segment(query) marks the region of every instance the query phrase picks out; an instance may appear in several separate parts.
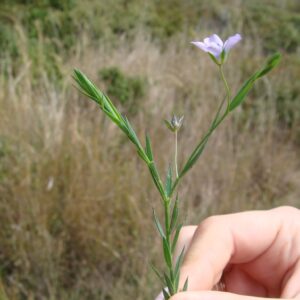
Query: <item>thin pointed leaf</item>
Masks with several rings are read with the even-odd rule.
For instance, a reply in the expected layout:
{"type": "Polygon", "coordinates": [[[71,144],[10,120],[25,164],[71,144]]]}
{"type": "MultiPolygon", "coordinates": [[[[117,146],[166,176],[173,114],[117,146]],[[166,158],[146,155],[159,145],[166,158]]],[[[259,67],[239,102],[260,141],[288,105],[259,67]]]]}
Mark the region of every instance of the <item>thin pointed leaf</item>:
{"type": "MultiPolygon", "coordinates": [[[[178,196],[177,194],[173,209],[171,219],[170,228],[170,232],[172,233],[176,226],[178,218],[179,211],[178,206],[178,196]]],[[[171,187],[172,189],[172,186],[171,187]]]]}
{"type": "Polygon", "coordinates": [[[265,75],[269,72],[275,67],[278,65],[281,59],[281,54],[278,52],[277,52],[268,59],[265,66],[264,67],[259,73],[257,78],[259,78],[265,75]]]}
{"type": "Polygon", "coordinates": [[[177,259],[176,262],[174,270],[175,278],[177,275],[178,273],[179,275],[180,268],[182,264],[184,256],[185,248],[184,246],[183,249],[182,249],[180,254],[177,259]]]}
{"type": "Polygon", "coordinates": [[[176,276],[174,280],[175,291],[177,294],[179,286],[180,273],[179,271],[178,276],[176,276]]]}
{"type": "Polygon", "coordinates": [[[185,247],[183,247],[183,248],[178,258],[177,258],[174,270],[175,284],[175,289],[177,293],[178,290],[179,281],[180,275],[180,268],[182,264],[184,256],[185,247]]]}
{"type": "Polygon", "coordinates": [[[153,154],[152,150],[150,136],[149,138],[148,134],[146,134],[146,153],[150,161],[153,161],[153,154]]]}
{"type": "Polygon", "coordinates": [[[180,173],[179,177],[183,177],[186,172],[190,169],[191,169],[198,159],[202,153],[212,132],[212,131],[207,135],[205,137],[198,145],[195,149],[180,173]]]}
{"type": "Polygon", "coordinates": [[[179,237],[180,231],[183,225],[181,224],[179,224],[176,229],[172,244],[172,248],[171,249],[172,253],[174,253],[176,245],[177,245],[177,242],[179,237]]]}
{"type": "Polygon", "coordinates": [[[168,169],[166,179],[165,190],[168,197],[169,197],[172,189],[172,169],[171,164],[168,169]]]}
{"type": "Polygon", "coordinates": [[[110,107],[115,114],[117,115],[119,120],[121,121],[122,119],[121,113],[119,112],[110,99],[106,94],[102,93],[102,94],[106,101],[107,102],[109,103],[110,107]]]}
{"type": "Polygon", "coordinates": [[[155,184],[163,199],[166,200],[166,195],[164,190],[163,185],[160,178],[157,170],[155,165],[153,161],[151,162],[149,162],[148,167],[150,171],[152,178],[155,184]]]}
{"type": "Polygon", "coordinates": [[[153,216],[156,227],[160,235],[164,240],[165,238],[165,234],[163,229],[157,217],[155,210],[153,208],[153,216]]]}
{"type": "Polygon", "coordinates": [[[252,88],[257,77],[257,72],[256,72],[245,82],[244,83],[242,87],[230,103],[229,106],[229,110],[231,111],[241,104],[245,98],[252,88]]]}
{"type": "Polygon", "coordinates": [[[168,288],[169,293],[172,295],[174,294],[174,288],[173,284],[171,280],[165,272],[164,274],[165,282],[168,288]]]}
{"type": "Polygon", "coordinates": [[[79,70],[75,68],[73,77],[83,92],[84,90],[85,94],[87,94],[89,98],[90,98],[99,104],[102,109],[102,110],[110,112],[114,117],[120,121],[121,121],[121,116],[119,112],[107,96],[95,86],[93,82],[84,74],[79,70]]]}
{"type": "Polygon", "coordinates": [[[171,270],[172,267],[172,260],[171,251],[168,243],[166,239],[167,238],[163,238],[163,248],[165,261],[167,265],[171,270]]]}
{"type": "Polygon", "coordinates": [[[160,280],[163,284],[165,283],[163,275],[161,274],[160,273],[153,264],[150,264],[150,265],[152,269],[156,275],[160,280]]]}
{"type": "Polygon", "coordinates": [[[98,103],[104,112],[113,122],[117,124],[120,128],[128,137],[132,142],[137,147],[138,153],[143,160],[149,163],[149,159],[146,156],[139,140],[134,130],[129,121],[126,117],[122,117],[118,110],[116,108],[111,101],[106,95],[96,88],[96,87],[83,73],[78,70],[74,70],[74,75],[73,77],[78,84],[81,91],[87,96],[98,103]]]}
{"type": "Polygon", "coordinates": [[[182,290],[183,292],[187,291],[188,287],[188,276],[185,282],[182,290]]]}
{"type": "Polygon", "coordinates": [[[139,149],[137,149],[137,153],[143,161],[145,161],[147,165],[150,163],[149,159],[148,158],[146,154],[145,156],[145,153],[139,149]]]}
{"type": "Polygon", "coordinates": [[[268,73],[275,67],[277,66],[280,61],[281,57],[281,53],[275,53],[274,55],[269,58],[264,66],[260,70],[256,72],[247,80],[245,82],[234,98],[233,98],[231,102],[230,101],[229,110],[231,111],[233,110],[243,102],[246,96],[250,91],[253,88],[255,81],[268,73]]]}
{"type": "Polygon", "coordinates": [[[122,116],[123,120],[125,123],[128,130],[128,136],[130,139],[139,149],[142,148],[138,138],[134,130],[126,116],[122,116]]]}

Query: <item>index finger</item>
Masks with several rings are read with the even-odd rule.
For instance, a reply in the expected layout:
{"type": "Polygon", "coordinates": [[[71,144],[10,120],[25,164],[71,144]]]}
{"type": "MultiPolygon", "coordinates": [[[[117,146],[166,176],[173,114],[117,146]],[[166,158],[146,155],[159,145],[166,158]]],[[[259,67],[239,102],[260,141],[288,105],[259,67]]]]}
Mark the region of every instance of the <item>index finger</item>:
{"type": "Polygon", "coordinates": [[[180,286],[182,287],[187,277],[189,284],[189,290],[210,290],[221,278],[224,269],[230,263],[246,263],[254,259],[264,252],[272,243],[276,237],[281,225],[281,218],[274,218],[273,210],[267,211],[252,211],[211,217],[203,221],[196,230],[186,254],[181,270],[180,281],[180,286]]]}

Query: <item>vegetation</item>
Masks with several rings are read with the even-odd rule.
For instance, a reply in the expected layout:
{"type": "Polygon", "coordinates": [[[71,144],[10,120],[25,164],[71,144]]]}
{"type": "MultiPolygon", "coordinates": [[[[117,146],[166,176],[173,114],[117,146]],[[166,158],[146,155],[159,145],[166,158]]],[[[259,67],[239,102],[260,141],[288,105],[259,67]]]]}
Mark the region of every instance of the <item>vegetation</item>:
{"type": "Polygon", "coordinates": [[[205,158],[193,171],[193,176],[185,179],[185,189],[181,196],[186,214],[186,223],[196,223],[209,214],[271,207],[283,204],[299,205],[300,147],[300,62],[299,57],[300,25],[300,3],[292,0],[228,1],[223,4],[217,0],[157,1],[124,0],[106,1],[6,0],[0,4],[0,160],[0,279],[0,298],[13,300],[26,299],[152,299],[159,289],[148,263],[162,264],[158,257],[160,242],[152,225],[152,206],[160,213],[158,195],[153,191],[147,171],[133,155],[133,150],[114,126],[106,121],[95,105],[86,101],[72,86],[71,72],[74,67],[80,68],[117,101],[118,108],[132,114],[131,121],[141,138],[147,130],[152,139],[154,153],[160,153],[159,170],[166,170],[172,155],[172,141],[162,125],[163,119],[169,119],[172,112],[185,115],[185,125],[193,130],[187,132],[184,125],[179,138],[179,164],[183,162],[194,147],[194,137],[206,131],[223,90],[208,59],[188,42],[199,39],[214,31],[225,37],[239,31],[245,36],[238,51],[233,51],[225,68],[228,80],[234,88],[265,60],[266,55],[278,48],[283,54],[283,60],[278,70],[258,84],[234,117],[230,117],[212,139],[204,154],[205,158]],[[130,112],[131,100],[139,105],[138,111],[130,112]],[[150,188],[140,190],[141,184],[150,188]],[[120,158],[121,151],[128,159],[120,158]],[[140,168],[139,176],[133,171],[140,168]],[[107,143],[112,134],[115,138],[107,143]]]}

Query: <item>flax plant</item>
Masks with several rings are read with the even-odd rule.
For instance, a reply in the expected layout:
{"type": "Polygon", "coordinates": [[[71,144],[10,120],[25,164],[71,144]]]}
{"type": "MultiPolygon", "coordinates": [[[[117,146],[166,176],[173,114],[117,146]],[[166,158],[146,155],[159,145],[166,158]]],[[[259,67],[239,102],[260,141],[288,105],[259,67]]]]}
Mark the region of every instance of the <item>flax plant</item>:
{"type": "Polygon", "coordinates": [[[162,297],[166,300],[181,290],[185,292],[188,288],[188,278],[186,278],[183,287],[179,287],[180,269],[184,256],[185,249],[181,249],[179,256],[175,258],[174,254],[182,225],[179,221],[179,199],[177,189],[179,184],[184,176],[188,173],[198,160],[213,133],[231,112],[235,110],[244,100],[247,95],[253,87],[255,82],[269,72],[279,63],[281,56],[278,52],[272,55],[258,71],[254,72],[243,84],[233,98],[223,70],[223,66],[228,57],[229,50],[233,47],[241,40],[241,36],[237,34],[228,38],[224,43],[216,34],[206,37],[203,42],[196,41],[191,43],[208,53],[213,62],[217,65],[221,79],[224,85],[226,96],[220,103],[217,110],[207,131],[199,141],[192,152],[187,158],[181,169],[178,169],[177,157],[178,155],[178,134],[183,122],[183,117],[178,117],[174,115],[170,121],[165,120],[166,125],[174,135],[174,168],[170,165],[167,171],[166,178],[163,183],[162,178],[156,166],[150,138],[146,133],[144,146],[138,137],[133,127],[127,117],[122,115],[109,98],[99,89],[95,85],[86,75],[79,70],[75,68],[73,77],[77,84],[80,91],[89,98],[97,103],[106,116],[121,129],[132,143],[138,155],[147,166],[154,184],[160,195],[162,204],[164,209],[164,214],[163,218],[159,218],[153,209],[153,217],[155,225],[162,241],[162,249],[165,265],[163,272],[154,266],[152,267],[162,284],[162,297]]]}

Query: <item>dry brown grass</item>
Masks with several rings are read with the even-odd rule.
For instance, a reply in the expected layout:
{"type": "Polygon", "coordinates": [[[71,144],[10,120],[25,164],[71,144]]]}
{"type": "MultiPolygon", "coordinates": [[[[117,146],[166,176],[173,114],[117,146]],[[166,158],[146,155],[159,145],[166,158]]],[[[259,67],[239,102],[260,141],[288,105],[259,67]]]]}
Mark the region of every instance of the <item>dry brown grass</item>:
{"type": "MultiPolygon", "coordinates": [[[[206,56],[188,45],[184,39],[173,41],[164,52],[140,33],[130,46],[126,40],[120,41],[120,48],[114,51],[100,47],[95,51],[78,44],[77,53],[60,67],[65,75],[60,87],[51,82],[44,72],[36,85],[32,86],[30,62],[24,56],[24,65],[18,73],[1,77],[0,101],[0,141],[2,148],[0,159],[0,261],[3,286],[10,299],[151,299],[159,288],[148,265],[149,261],[162,262],[159,257],[160,243],[152,225],[151,207],[160,211],[158,196],[150,180],[147,170],[117,128],[106,120],[94,103],[90,103],[73,88],[70,75],[73,67],[78,67],[97,81],[97,71],[103,67],[118,66],[127,74],[145,76],[149,81],[148,92],[132,122],[141,138],[147,130],[153,139],[153,146],[161,172],[166,169],[172,154],[172,140],[162,121],[174,111],[185,115],[185,124],[180,136],[180,162],[186,157],[208,125],[223,91],[213,64],[206,56]]],[[[268,208],[283,204],[299,205],[300,160],[293,142],[293,131],[280,130],[274,105],[274,88],[288,72],[288,66],[284,64],[257,87],[256,93],[249,97],[246,104],[227,120],[212,138],[201,160],[180,186],[185,223],[199,223],[206,215],[250,209],[268,208]]],[[[263,59],[259,49],[246,41],[233,51],[225,70],[234,91],[249,72],[255,69],[263,59]]]]}

